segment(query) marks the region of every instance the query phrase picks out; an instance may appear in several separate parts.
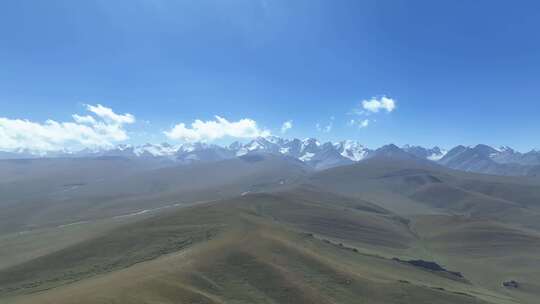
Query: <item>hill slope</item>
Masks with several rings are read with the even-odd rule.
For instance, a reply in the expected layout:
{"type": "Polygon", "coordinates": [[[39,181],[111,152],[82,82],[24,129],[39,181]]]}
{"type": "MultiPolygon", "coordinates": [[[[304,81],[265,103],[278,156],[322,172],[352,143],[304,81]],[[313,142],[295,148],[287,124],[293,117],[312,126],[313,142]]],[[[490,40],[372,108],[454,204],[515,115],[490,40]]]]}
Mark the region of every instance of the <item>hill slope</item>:
{"type": "MultiPolygon", "coordinates": [[[[58,247],[0,270],[0,298],[19,303],[178,303],[362,303],[535,303],[539,295],[540,235],[538,227],[538,203],[537,181],[532,179],[496,177],[452,171],[428,162],[411,159],[393,160],[377,157],[358,164],[311,173],[282,159],[251,157],[209,165],[179,176],[174,168],[160,169],[156,178],[136,174],[126,185],[141,185],[132,191],[135,198],[141,196],[151,204],[164,198],[176,200],[187,197],[190,188],[197,188],[198,181],[209,180],[200,187],[200,193],[223,198],[178,209],[163,209],[149,218],[133,219],[129,224],[117,225],[83,237],[79,242],[66,242],[58,247]],[[154,192],[145,190],[151,180],[165,186],[154,192]],[[503,281],[518,281],[518,288],[503,287],[503,281]],[[211,176],[212,168],[224,174],[211,176]]],[[[78,230],[65,229],[74,239],[78,230]]]]}
{"type": "MultiPolygon", "coordinates": [[[[380,228],[387,228],[379,235],[388,242],[372,244],[372,239],[350,234],[350,230],[328,224],[327,220],[341,221],[351,217],[350,210],[328,205],[326,199],[318,200],[304,192],[296,199],[286,200],[287,194],[265,195],[247,195],[241,198],[186,208],[173,214],[163,215],[116,229],[100,237],[0,272],[1,295],[17,303],[150,303],[356,303],[363,301],[374,303],[510,303],[506,297],[470,284],[467,280],[444,272],[427,270],[383,256],[365,253],[361,244],[374,248],[405,247],[413,237],[391,227],[402,224],[382,210],[357,210],[359,227],[371,227],[371,236],[380,228]],[[379,216],[380,223],[360,219],[379,216]],[[306,212],[293,212],[306,207],[306,212]],[[319,231],[310,234],[307,229],[319,231]],[[286,214],[296,214],[289,218],[286,214]]],[[[357,202],[358,206],[365,206],[366,202],[357,202]]],[[[347,200],[344,204],[355,203],[347,200]]]]}
{"type": "MultiPolygon", "coordinates": [[[[83,221],[114,217],[177,204],[184,204],[200,201],[220,199],[239,195],[245,192],[266,190],[289,186],[308,173],[309,169],[299,161],[280,156],[264,154],[252,154],[236,158],[215,162],[155,169],[126,171],[122,170],[115,171],[115,167],[96,167],[91,179],[87,170],[76,166],[59,176],[55,175],[48,177],[44,183],[42,179],[26,178],[13,182],[0,183],[0,229],[3,233],[63,225],[83,221]],[[96,175],[103,176],[95,179],[96,175]]],[[[69,160],[77,165],[86,160],[69,160]]],[[[133,164],[128,160],[120,160],[124,163],[133,164]]]]}

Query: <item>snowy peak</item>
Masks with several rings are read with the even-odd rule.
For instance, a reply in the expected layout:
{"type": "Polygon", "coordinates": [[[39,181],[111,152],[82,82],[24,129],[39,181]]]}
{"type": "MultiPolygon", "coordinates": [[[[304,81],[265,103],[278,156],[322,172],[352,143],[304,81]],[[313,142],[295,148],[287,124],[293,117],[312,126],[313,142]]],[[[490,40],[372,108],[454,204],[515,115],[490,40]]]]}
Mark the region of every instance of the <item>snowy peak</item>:
{"type": "Polygon", "coordinates": [[[353,161],[360,161],[366,158],[371,151],[358,142],[350,140],[346,140],[334,144],[334,146],[339,153],[344,157],[349,159],[353,161]]]}
{"type": "Polygon", "coordinates": [[[441,164],[454,169],[481,173],[501,175],[528,175],[536,170],[534,166],[540,166],[540,156],[535,154],[533,151],[523,154],[508,147],[494,148],[484,144],[480,144],[473,147],[458,146],[449,151],[445,156],[438,161],[441,164]]]}
{"type": "Polygon", "coordinates": [[[312,138],[308,138],[304,140],[303,140],[301,144],[301,152],[305,153],[306,152],[313,152],[317,150],[318,150],[321,145],[319,141],[316,139],[312,138]]]}
{"type": "Polygon", "coordinates": [[[332,143],[328,142],[322,143],[315,138],[297,139],[286,139],[274,136],[256,138],[247,142],[234,142],[227,146],[221,146],[202,142],[186,143],[176,146],[165,143],[159,144],[147,144],[136,146],[122,144],[112,148],[92,149],[86,149],[76,152],[71,151],[39,152],[23,150],[0,152],[0,159],[55,157],[120,157],[134,159],[154,160],[167,163],[189,164],[197,162],[204,162],[217,161],[253,153],[266,153],[295,158],[316,169],[322,169],[349,164],[371,158],[378,157],[413,160],[425,160],[435,162],[447,167],[455,169],[482,173],[516,175],[526,175],[532,167],[540,168],[540,151],[531,151],[527,153],[521,153],[505,146],[497,148],[482,144],[473,147],[459,146],[447,151],[438,147],[427,148],[419,146],[406,145],[401,147],[391,144],[372,150],[357,141],[347,140],[332,143]]]}
{"type": "Polygon", "coordinates": [[[173,156],[178,152],[179,148],[166,143],[156,145],[152,144],[147,144],[140,146],[135,147],[133,151],[137,156],[158,157],[169,157],[173,156]]]}
{"type": "Polygon", "coordinates": [[[474,152],[480,154],[478,155],[486,156],[490,156],[495,155],[500,152],[496,149],[490,146],[483,144],[479,144],[472,148],[472,149],[474,152]]]}
{"type": "Polygon", "coordinates": [[[440,148],[436,146],[437,147],[430,148],[426,148],[419,146],[414,146],[406,145],[402,147],[403,150],[419,158],[426,159],[433,161],[437,161],[441,159],[446,155],[447,151],[440,148]]]}
{"type": "Polygon", "coordinates": [[[275,153],[279,153],[280,148],[280,144],[283,144],[283,140],[276,137],[259,137],[244,145],[240,143],[235,143],[235,145],[229,147],[235,151],[237,156],[241,156],[253,152],[260,152],[275,153]]]}

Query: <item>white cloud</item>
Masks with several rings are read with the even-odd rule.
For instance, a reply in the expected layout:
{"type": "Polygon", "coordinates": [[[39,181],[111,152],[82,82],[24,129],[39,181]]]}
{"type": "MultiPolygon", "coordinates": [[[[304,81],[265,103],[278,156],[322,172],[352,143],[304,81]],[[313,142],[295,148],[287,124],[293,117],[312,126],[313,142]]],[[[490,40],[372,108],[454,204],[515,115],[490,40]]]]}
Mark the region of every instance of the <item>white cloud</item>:
{"type": "Polygon", "coordinates": [[[331,121],[330,123],[325,126],[321,126],[318,122],[316,125],[316,129],[321,132],[325,133],[329,133],[332,130],[333,126],[333,122],[331,121]]]}
{"type": "Polygon", "coordinates": [[[370,120],[369,119],[359,120],[351,119],[348,124],[350,126],[358,126],[360,128],[365,128],[369,126],[370,122],[370,120]]]}
{"type": "Polygon", "coordinates": [[[86,105],[87,110],[93,113],[96,117],[88,115],[82,116],[76,114],[72,115],[74,122],[59,122],[49,119],[43,123],[20,119],[12,119],[0,117],[0,150],[13,151],[11,150],[26,149],[36,151],[55,151],[65,149],[87,147],[110,146],[117,141],[122,141],[129,138],[124,128],[124,124],[130,124],[135,122],[135,117],[130,114],[121,115],[114,113],[111,109],[98,104],[97,106],[86,105]]]}
{"type": "Polygon", "coordinates": [[[129,113],[121,115],[114,113],[112,109],[103,106],[99,104],[95,106],[90,105],[86,105],[88,111],[93,113],[107,122],[111,123],[120,124],[130,124],[135,122],[135,117],[129,113]]]}
{"type": "Polygon", "coordinates": [[[183,122],[176,125],[170,130],[164,132],[167,137],[174,140],[180,140],[189,142],[206,141],[211,141],[225,137],[244,138],[253,138],[261,136],[266,136],[271,135],[269,131],[260,129],[257,125],[256,121],[247,118],[239,120],[235,122],[231,122],[226,119],[219,116],[215,116],[215,120],[203,121],[198,119],[193,122],[189,128],[183,122]]]}
{"type": "Polygon", "coordinates": [[[333,125],[335,118],[334,116],[331,116],[330,115],[328,124],[324,125],[319,124],[321,123],[316,123],[315,128],[316,126],[317,131],[324,133],[329,133],[333,129],[333,125]]]}
{"type": "Polygon", "coordinates": [[[285,122],[284,122],[281,127],[281,133],[285,133],[290,129],[293,127],[293,123],[292,120],[290,120],[285,122]]]}
{"type": "Polygon", "coordinates": [[[91,116],[90,115],[82,116],[75,114],[71,116],[73,117],[73,118],[77,123],[84,124],[95,124],[96,122],[96,120],[91,116]]]}
{"type": "MultiPolygon", "coordinates": [[[[394,99],[386,97],[387,96],[383,96],[379,98],[374,97],[368,100],[363,100],[362,103],[363,110],[374,113],[377,113],[381,110],[389,112],[392,112],[396,107],[396,103],[394,99]]],[[[362,113],[361,111],[360,114],[362,113]]]]}

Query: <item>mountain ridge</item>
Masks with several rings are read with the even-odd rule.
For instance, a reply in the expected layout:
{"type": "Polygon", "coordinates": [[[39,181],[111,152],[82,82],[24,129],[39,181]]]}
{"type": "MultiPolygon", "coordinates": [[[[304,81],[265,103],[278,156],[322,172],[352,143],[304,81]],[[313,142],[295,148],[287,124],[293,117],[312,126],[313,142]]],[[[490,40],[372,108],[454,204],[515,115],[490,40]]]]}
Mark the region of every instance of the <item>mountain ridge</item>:
{"type": "Polygon", "coordinates": [[[383,155],[390,158],[420,159],[434,162],[449,168],[464,171],[489,174],[517,176],[522,175],[536,175],[540,170],[540,151],[533,150],[523,153],[506,146],[496,148],[483,144],[479,144],[475,146],[466,146],[460,145],[448,150],[443,149],[437,146],[429,148],[416,145],[406,145],[399,147],[393,144],[389,144],[376,149],[372,149],[355,140],[346,140],[335,142],[322,142],[315,138],[297,139],[299,138],[288,139],[275,136],[259,137],[245,143],[236,141],[227,146],[200,142],[186,143],[178,145],[173,145],[166,143],[137,145],[137,146],[121,144],[111,148],[93,149],[85,149],[78,151],[71,151],[39,152],[26,150],[8,151],[0,151],[0,159],[35,158],[58,158],[121,157],[156,161],[175,164],[186,164],[217,161],[237,157],[251,153],[258,152],[287,156],[297,159],[317,170],[322,170],[338,166],[347,165],[383,155]]]}

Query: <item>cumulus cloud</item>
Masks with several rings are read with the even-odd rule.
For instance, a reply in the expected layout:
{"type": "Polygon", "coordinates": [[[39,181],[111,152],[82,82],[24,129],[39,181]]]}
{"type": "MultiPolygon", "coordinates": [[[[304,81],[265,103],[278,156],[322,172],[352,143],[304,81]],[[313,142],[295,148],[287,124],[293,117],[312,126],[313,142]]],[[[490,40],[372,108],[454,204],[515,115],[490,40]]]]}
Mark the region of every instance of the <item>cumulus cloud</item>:
{"type": "Polygon", "coordinates": [[[183,122],[176,125],[168,131],[163,132],[167,137],[174,140],[178,140],[190,142],[205,141],[212,141],[226,137],[241,138],[253,138],[261,136],[266,136],[271,135],[269,131],[259,128],[256,121],[247,118],[232,122],[220,116],[215,116],[215,120],[204,121],[197,119],[188,127],[183,122]]]}
{"type": "Polygon", "coordinates": [[[99,104],[95,106],[90,105],[86,105],[87,110],[93,113],[105,121],[109,123],[116,124],[130,124],[135,122],[135,117],[129,113],[122,115],[117,114],[110,108],[105,107],[99,104]]]}
{"type": "Polygon", "coordinates": [[[124,126],[135,122],[135,117],[130,114],[117,114],[111,109],[99,104],[97,105],[85,105],[87,110],[93,115],[72,115],[73,122],[59,122],[49,119],[42,123],[21,119],[13,119],[0,117],[0,150],[12,151],[21,149],[25,149],[35,151],[56,151],[64,149],[87,147],[99,147],[112,146],[114,142],[125,140],[129,138],[124,126]]]}
{"type": "Polygon", "coordinates": [[[379,97],[381,98],[374,97],[368,100],[363,100],[362,103],[362,108],[366,111],[373,113],[377,113],[382,110],[382,111],[391,112],[396,108],[396,103],[394,99],[386,97],[386,96],[379,97]]]}
{"type": "Polygon", "coordinates": [[[287,131],[293,127],[293,123],[292,120],[291,120],[284,122],[281,127],[281,132],[282,134],[287,132],[287,131]]]}
{"type": "Polygon", "coordinates": [[[82,124],[95,124],[96,122],[96,120],[91,116],[90,115],[82,116],[76,114],[72,115],[72,116],[75,121],[76,122],[82,124]]]}

